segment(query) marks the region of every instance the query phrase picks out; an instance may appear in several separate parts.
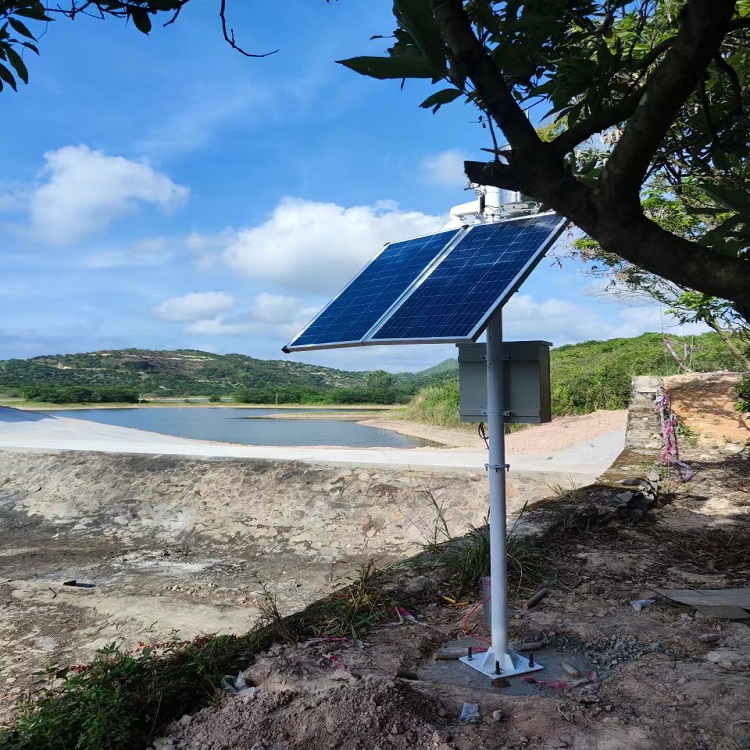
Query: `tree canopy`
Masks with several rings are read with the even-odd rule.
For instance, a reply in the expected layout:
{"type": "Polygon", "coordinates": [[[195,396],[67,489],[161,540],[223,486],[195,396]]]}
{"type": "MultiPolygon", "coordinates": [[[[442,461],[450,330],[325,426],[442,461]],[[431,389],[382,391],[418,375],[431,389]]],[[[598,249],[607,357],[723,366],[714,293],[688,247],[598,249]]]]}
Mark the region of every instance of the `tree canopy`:
{"type": "MultiPolygon", "coordinates": [[[[750,147],[748,143],[750,95],[750,0],[526,0],[395,0],[393,42],[383,57],[358,57],[340,62],[356,72],[380,79],[428,79],[439,88],[421,104],[434,110],[463,98],[480,109],[490,137],[488,161],[464,163],[470,181],[520,192],[567,217],[608,252],[684,288],[729,301],[737,313],[750,320],[750,147]],[[658,179],[685,210],[699,216],[698,230],[687,237],[644,209],[644,189],[658,179]],[[552,125],[542,139],[532,121],[544,118],[552,125]],[[690,196],[709,196],[697,205],[690,196]]],[[[85,13],[124,18],[147,34],[154,15],[171,24],[189,0],[69,0],[63,5],[47,6],[40,0],[0,0],[0,79],[11,87],[29,78],[20,49],[36,50],[34,36],[25,23],[85,13]]],[[[244,54],[265,55],[241,50],[226,20],[226,0],[216,0],[224,38],[244,54]]]]}
{"type": "Polygon", "coordinates": [[[435,109],[463,96],[484,112],[494,140],[491,160],[464,164],[471,182],[522,192],[565,215],[606,250],[677,284],[729,301],[744,318],[750,317],[750,210],[748,162],[748,105],[750,101],[750,4],[745,0],[689,0],[677,3],[654,0],[534,0],[527,2],[480,0],[395,0],[397,28],[386,57],[360,57],[341,62],[357,72],[378,78],[427,78],[446,85],[421,104],[435,109]],[[644,212],[642,189],[658,174],[681,200],[686,184],[696,183],[719,204],[703,208],[726,215],[721,224],[692,239],[669,230],[644,212]],[[549,140],[540,138],[525,110],[539,110],[557,126],[557,134],[549,140]],[[499,146],[499,131],[507,145],[499,146]]]}

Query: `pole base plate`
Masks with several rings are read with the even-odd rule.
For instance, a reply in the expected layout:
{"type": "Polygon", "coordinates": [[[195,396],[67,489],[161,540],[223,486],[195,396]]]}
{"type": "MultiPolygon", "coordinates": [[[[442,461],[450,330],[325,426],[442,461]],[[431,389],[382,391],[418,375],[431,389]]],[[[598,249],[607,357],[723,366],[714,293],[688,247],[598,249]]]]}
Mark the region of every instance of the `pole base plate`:
{"type": "Polygon", "coordinates": [[[530,665],[529,660],[525,657],[512,651],[507,652],[496,658],[492,650],[474,655],[470,661],[468,656],[459,658],[461,662],[493,679],[511,677],[541,670],[543,666],[536,663],[530,665]]]}

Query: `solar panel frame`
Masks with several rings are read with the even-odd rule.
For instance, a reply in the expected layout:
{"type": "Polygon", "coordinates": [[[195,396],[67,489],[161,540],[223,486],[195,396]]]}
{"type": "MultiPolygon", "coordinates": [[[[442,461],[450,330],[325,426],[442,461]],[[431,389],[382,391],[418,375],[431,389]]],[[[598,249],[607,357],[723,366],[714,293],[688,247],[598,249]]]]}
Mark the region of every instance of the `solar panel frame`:
{"type": "MultiPolygon", "coordinates": [[[[429,273],[423,273],[411,287],[408,295],[404,295],[388,312],[387,319],[379,321],[378,327],[371,330],[363,344],[368,345],[436,344],[443,343],[450,344],[475,342],[488,325],[490,320],[497,310],[507,303],[523,283],[549,249],[560,236],[569,221],[563,217],[558,217],[558,221],[529,259],[495,299],[485,313],[466,336],[416,337],[412,338],[377,338],[378,330],[386,326],[389,321],[410,298],[414,292],[418,289],[461,242],[470,237],[471,231],[479,227],[489,226],[485,224],[471,225],[458,241],[452,244],[450,251],[441,254],[440,262],[431,266],[429,273]]],[[[555,212],[546,212],[542,214],[526,215],[504,220],[503,224],[545,216],[553,216],[555,212]]]]}
{"type": "Polygon", "coordinates": [[[403,301],[415,284],[447,254],[448,248],[452,248],[466,233],[466,226],[455,229],[444,229],[438,232],[419,236],[402,241],[385,243],[379,252],[353,276],[341,289],[318,313],[306,326],[293,337],[290,343],[283,347],[282,351],[286,353],[336,348],[346,348],[367,345],[367,336],[380,325],[388,312],[403,301]],[[412,242],[425,238],[454,233],[433,258],[402,291],[396,299],[378,319],[365,332],[361,338],[343,341],[295,345],[294,342],[301,338],[338,300],[344,296],[346,292],[392,245],[404,242],[412,242]]]}

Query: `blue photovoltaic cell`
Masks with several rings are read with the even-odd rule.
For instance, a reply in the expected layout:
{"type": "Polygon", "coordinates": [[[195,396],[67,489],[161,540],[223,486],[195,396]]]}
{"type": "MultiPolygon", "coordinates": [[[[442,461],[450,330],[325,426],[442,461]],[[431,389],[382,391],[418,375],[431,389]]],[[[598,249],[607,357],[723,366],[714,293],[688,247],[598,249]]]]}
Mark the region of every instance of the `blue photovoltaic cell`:
{"type": "Polygon", "coordinates": [[[429,275],[368,339],[368,343],[399,340],[462,339],[471,337],[488,314],[514,292],[520,276],[531,268],[563,228],[565,221],[557,215],[547,214],[513,221],[474,226],[457,244],[429,275]]]}
{"type": "Polygon", "coordinates": [[[410,240],[389,244],[310,324],[285,350],[308,347],[320,347],[361,341],[369,330],[456,235],[459,230],[453,230],[410,240]]]}

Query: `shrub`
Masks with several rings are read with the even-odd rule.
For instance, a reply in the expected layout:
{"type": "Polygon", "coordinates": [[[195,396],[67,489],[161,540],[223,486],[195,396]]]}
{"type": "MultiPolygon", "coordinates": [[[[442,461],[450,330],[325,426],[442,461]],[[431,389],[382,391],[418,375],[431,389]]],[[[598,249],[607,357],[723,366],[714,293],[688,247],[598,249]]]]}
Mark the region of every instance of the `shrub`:
{"type": "Polygon", "coordinates": [[[744,376],[740,382],[736,387],[736,392],[738,399],[736,405],[737,411],[744,413],[750,413],[750,374],[744,376]]]}

